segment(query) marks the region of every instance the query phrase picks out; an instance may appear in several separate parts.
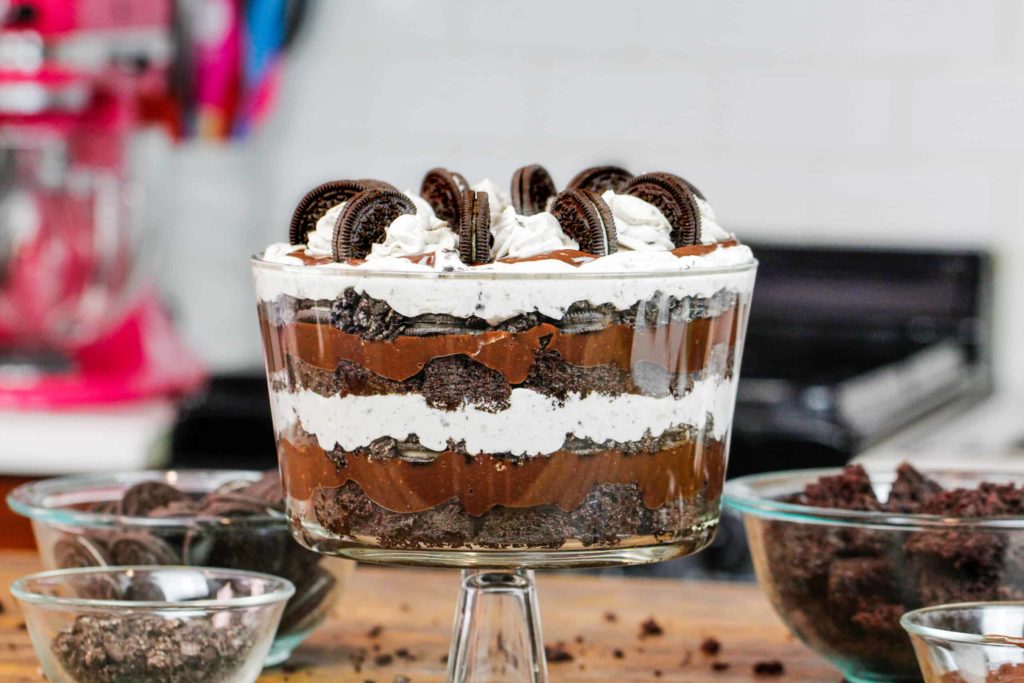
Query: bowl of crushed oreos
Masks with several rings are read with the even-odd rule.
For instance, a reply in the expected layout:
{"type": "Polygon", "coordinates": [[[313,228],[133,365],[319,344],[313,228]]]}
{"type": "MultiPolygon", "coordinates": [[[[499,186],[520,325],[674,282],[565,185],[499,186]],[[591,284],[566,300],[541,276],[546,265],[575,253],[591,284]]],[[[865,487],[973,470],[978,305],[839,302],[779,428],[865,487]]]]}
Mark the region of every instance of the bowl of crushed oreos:
{"type": "Polygon", "coordinates": [[[791,631],[837,667],[849,681],[921,681],[912,645],[899,623],[905,612],[940,604],[1024,599],[1024,487],[1024,473],[974,472],[965,469],[920,471],[905,463],[895,471],[869,471],[856,464],[841,470],[807,470],[753,475],[726,483],[725,504],[742,514],[759,583],[791,631]]]}
{"type": "Polygon", "coordinates": [[[51,683],[117,683],[129,681],[202,681],[206,683],[251,683],[259,676],[287,601],[294,594],[294,586],[283,578],[254,572],[175,566],[145,566],[141,567],[91,567],[44,572],[16,580],[10,589],[24,613],[26,626],[45,675],[51,683]]]}
{"type": "Polygon", "coordinates": [[[12,491],[7,502],[14,512],[30,517],[43,566],[51,570],[96,567],[178,565],[246,570],[287,578],[296,588],[285,608],[265,665],[281,664],[327,615],[341,594],[354,565],[346,560],[322,556],[300,546],[291,536],[280,478],[276,471],[264,473],[238,470],[201,470],[157,471],[61,477],[26,484],[12,491]]]}

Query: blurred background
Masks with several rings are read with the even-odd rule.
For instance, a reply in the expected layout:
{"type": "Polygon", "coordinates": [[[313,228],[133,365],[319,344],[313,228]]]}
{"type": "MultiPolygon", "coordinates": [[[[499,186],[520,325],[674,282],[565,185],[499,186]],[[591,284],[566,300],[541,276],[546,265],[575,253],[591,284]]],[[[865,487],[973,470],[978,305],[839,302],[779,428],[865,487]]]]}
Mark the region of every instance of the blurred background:
{"type": "MultiPolygon", "coordinates": [[[[635,172],[670,169],[699,184],[725,226],[753,245],[762,262],[746,351],[730,473],[904,458],[1014,462],[1024,451],[1021,400],[1024,391],[1024,117],[1024,5],[1014,0],[657,1],[465,2],[453,0],[108,2],[77,0],[55,4],[78,7],[63,24],[40,28],[48,3],[0,0],[7,27],[0,35],[0,151],[0,432],[0,471],[7,481],[57,472],[157,464],[268,467],[275,459],[247,257],[272,241],[283,241],[294,202],[311,186],[329,178],[381,177],[403,188],[417,188],[425,170],[439,165],[506,185],[515,167],[542,162],[561,184],[584,166],[611,161],[635,172]],[[83,264],[51,273],[52,226],[84,223],[96,250],[80,257],[93,271],[87,282],[52,292],[83,264]],[[38,217],[24,198],[70,196],[62,215],[38,217]],[[87,143],[107,135],[124,149],[115,159],[97,159],[87,143]],[[93,111],[113,91],[114,113],[93,111]],[[45,94],[25,96],[26,78],[45,94]],[[61,312],[50,325],[39,312],[43,309],[61,312]]],[[[702,562],[727,569],[734,564],[728,531],[702,562]]]]}

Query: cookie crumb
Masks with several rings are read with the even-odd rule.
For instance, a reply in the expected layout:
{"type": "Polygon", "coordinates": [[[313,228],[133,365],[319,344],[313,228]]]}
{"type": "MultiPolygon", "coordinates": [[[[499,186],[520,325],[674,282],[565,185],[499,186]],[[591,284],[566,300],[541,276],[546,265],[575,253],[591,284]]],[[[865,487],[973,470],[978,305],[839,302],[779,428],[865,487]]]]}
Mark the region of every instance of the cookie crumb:
{"type": "Polygon", "coordinates": [[[565,649],[565,645],[562,643],[558,643],[553,646],[549,645],[545,645],[545,655],[549,663],[560,663],[573,661],[574,659],[573,655],[565,649]]]}
{"type": "Polygon", "coordinates": [[[721,661],[716,661],[711,663],[711,669],[716,672],[720,672],[728,670],[731,666],[729,663],[721,661]]]}
{"type": "Polygon", "coordinates": [[[374,658],[375,665],[382,667],[390,665],[394,660],[393,655],[386,653],[378,655],[374,658]]]}
{"type": "Polygon", "coordinates": [[[371,627],[367,633],[367,637],[372,639],[377,638],[382,634],[383,630],[383,626],[378,624],[371,627]]]}
{"type": "Polygon", "coordinates": [[[615,648],[612,652],[613,658],[618,659],[624,659],[625,655],[624,651],[619,648],[615,648]]]}
{"type": "Polygon", "coordinates": [[[778,660],[769,660],[755,663],[752,668],[753,672],[756,676],[782,676],[785,672],[785,668],[782,662],[778,660]]]}
{"type": "Polygon", "coordinates": [[[664,634],[664,630],[658,622],[653,618],[649,618],[641,623],[640,638],[652,637],[655,636],[660,636],[664,634]]]}
{"type": "Polygon", "coordinates": [[[713,637],[709,637],[702,641],[700,647],[700,651],[705,655],[713,657],[719,654],[722,648],[720,641],[713,637]]]}
{"type": "Polygon", "coordinates": [[[618,617],[617,614],[611,611],[606,611],[603,616],[604,620],[609,623],[614,623],[618,621],[618,617]]]}

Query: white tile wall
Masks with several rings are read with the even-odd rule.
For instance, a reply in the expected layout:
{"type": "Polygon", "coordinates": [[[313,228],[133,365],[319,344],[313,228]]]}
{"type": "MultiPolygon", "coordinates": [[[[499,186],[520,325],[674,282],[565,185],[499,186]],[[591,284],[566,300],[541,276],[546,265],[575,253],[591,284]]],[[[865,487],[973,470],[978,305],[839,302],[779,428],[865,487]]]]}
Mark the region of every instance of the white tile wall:
{"type": "Polygon", "coordinates": [[[250,305],[229,312],[208,297],[195,297],[194,269],[229,269],[217,275],[235,296],[249,287],[244,268],[225,265],[262,242],[283,237],[292,205],[306,188],[323,178],[375,175],[412,188],[428,167],[443,163],[474,177],[508,178],[515,166],[540,160],[560,179],[593,162],[616,161],[636,170],[673,169],[694,180],[713,201],[723,221],[749,238],[823,242],[947,245],[989,248],[997,251],[1000,379],[1024,387],[1024,316],[1017,312],[1024,298],[1024,50],[1024,3],[1019,0],[642,0],[501,0],[331,0],[320,4],[303,42],[289,63],[278,112],[239,162],[238,152],[190,152],[178,231],[182,244],[235,240],[194,259],[194,267],[166,273],[167,291],[178,292],[186,331],[220,368],[255,364],[259,359],[253,343],[222,343],[225,329],[256,338],[250,305]],[[245,201],[245,210],[224,208],[232,201],[245,201]]]}

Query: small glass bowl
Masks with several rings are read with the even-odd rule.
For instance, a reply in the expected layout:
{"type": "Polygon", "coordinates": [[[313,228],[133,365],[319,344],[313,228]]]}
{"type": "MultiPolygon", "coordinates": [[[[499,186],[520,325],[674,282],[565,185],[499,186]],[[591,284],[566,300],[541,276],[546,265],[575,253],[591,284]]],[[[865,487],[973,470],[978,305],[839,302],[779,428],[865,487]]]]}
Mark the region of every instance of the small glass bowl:
{"type": "Polygon", "coordinates": [[[167,566],[83,568],[43,572],[16,580],[10,590],[20,604],[33,646],[50,683],[96,683],[117,680],[198,680],[222,683],[250,683],[258,678],[287,601],[294,593],[294,586],[285,579],[255,572],[167,566]]]}
{"type": "MultiPolygon", "coordinates": [[[[840,469],[780,472],[743,477],[726,483],[724,504],[742,513],[758,582],[782,620],[796,636],[838,668],[849,682],[921,680],[914,651],[900,627],[899,618],[908,611],[939,604],[1001,600],[1024,599],[1024,518],[946,518],[934,515],[856,511],[815,507],[783,502],[823,476],[839,475],[840,469]]],[[[981,482],[1012,483],[1024,479],[1022,473],[923,469],[923,473],[946,488],[976,488],[981,482]]],[[[886,500],[896,472],[867,470],[880,500],[886,500]]]]}
{"type": "Polygon", "coordinates": [[[994,683],[1024,680],[1024,602],[988,602],[944,605],[916,610],[903,615],[900,623],[910,636],[926,683],[994,683]]]}
{"type": "Polygon", "coordinates": [[[7,502],[13,511],[30,518],[44,569],[63,569],[83,566],[148,565],[169,565],[208,566],[261,572],[285,578],[296,586],[295,595],[286,606],[276,638],[265,663],[269,667],[283,662],[326,616],[337,602],[355,565],[351,561],[325,557],[305,549],[292,539],[286,514],[278,513],[228,517],[185,515],[160,518],[128,516],[90,509],[121,500],[126,490],[141,482],[156,481],[170,484],[189,494],[204,495],[233,482],[259,480],[260,472],[239,470],[205,470],[155,471],[61,477],[29,483],[12,491],[7,502]],[[115,539],[122,552],[109,552],[115,539]]]}

